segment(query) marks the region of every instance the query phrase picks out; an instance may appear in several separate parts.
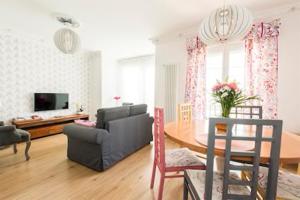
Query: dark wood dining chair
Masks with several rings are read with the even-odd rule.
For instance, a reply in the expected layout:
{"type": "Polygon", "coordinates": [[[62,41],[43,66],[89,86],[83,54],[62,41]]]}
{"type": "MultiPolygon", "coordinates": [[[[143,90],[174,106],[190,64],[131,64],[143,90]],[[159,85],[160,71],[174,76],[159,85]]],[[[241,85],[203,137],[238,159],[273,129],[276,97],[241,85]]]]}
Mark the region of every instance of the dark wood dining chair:
{"type": "Polygon", "coordinates": [[[244,119],[220,118],[209,118],[209,125],[208,147],[207,158],[207,167],[206,171],[192,170],[186,170],[184,174],[184,200],[187,200],[189,192],[193,200],[206,199],[204,200],[220,199],[224,200],[235,199],[243,199],[256,200],[258,196],[258,184],[260,161],[260,155],[262,146],[262,142],[267,142],[271,144],[270,157],[268,167],[266,190],[264,199],[271,200],[276,199],[277,182],[279,167],[280,148],[282,131],[282,120],[276,120],[244,119]],[[214,167],[215,147],[216,140],[222,140],[225,142],[224,153],[225,158],[224,165],[224,173],[213,171],[214,167]],[[247,136],[238,136],[232,132],[234,125],[245,125],[250,126],[255,131],[255,135],[253,137],[247,136]],[[236,141],[248,141],[252,142],[254,146],[253,150],[245,151],[238,151],[238,149],[232,147],[232,142],[236,141]],[[245,165],[241,165],[231,161],[238,157],[248,158],[251,164],[245,165]],[[219,134],[216,130],[216,124],[227,124],[227,134],[219,134]],[[251,172],[252,176],[250,180],[241,179],[239,172],[246,171],[251,172]],[[272,128],[272,135],[267,137],[263,135],[263,128],[267,128],[265,127],[272,128]]]}
{"type": "Polygon", "coordinates": [[[230,114],[232,118],[236,118],[251,119],[262,119],[263,115],[263,113],[262,106],[254,106],[243,105],[239,106],[233,107],[230,114]]]}

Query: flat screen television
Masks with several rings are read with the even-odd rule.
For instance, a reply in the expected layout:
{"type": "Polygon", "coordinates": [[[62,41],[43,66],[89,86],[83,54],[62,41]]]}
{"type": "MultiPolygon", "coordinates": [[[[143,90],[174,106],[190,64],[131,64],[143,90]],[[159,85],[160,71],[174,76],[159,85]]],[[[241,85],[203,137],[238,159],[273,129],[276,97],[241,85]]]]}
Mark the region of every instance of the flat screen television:
{"type": "Polygon", "coordinates": [[[34,111],[46,111],[53,110],[68,109],[69,107],[69,94],[65,93],[35,93],[34,96],[34,111]]]}

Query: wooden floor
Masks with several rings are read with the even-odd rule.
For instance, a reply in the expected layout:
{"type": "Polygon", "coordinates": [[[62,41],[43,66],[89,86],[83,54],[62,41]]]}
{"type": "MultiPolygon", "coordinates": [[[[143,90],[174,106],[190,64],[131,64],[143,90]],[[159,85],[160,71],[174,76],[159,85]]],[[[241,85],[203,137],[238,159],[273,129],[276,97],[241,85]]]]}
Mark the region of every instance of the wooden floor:
{"type": "MultiPolygon", "coordinates": [[[[50,200],[80,199],[85,200],[97,199],[104,200],[154,200],[157,195],[157,191],[159,172],[157,172],[157,177],[154,191],[150,190],[149,188],[153,157],[153,146],[149,145],[120,162],[105,172],[97,172],[71,161],[66,158],[66,137],[61,134],[44,138],[33,140],[32,145],[30,150],[31,160],[27,162],[25,161],[24,152],[25,145],[21,144],[18,145],[18,154],[14,156],[12,147],[0,151],[0,199],[37,200],[35,199],[50,200]]],[[[183,183],[183,179],[170,179],[165,182],[164,193],[164,200],[177,200],[182,199],[183,183]]],[[[166,139],[167,148],[179,147],[172,142],[166,139]]],[[[295,171],[295,167],[286,166],[291,171],[295,171]]]]}
{"type": "MultiPolygon", "coordinates": [[[[105,172],[97,172],[71,161],[66,158],[66,137],[61,134],[54,136],[33,140],[32,145],[30,150],[31,160],[26,163],[23,152],[25,147],[22,143],[18,145],[18,154],[14,156],[12,147],[0,151],[0,199],[16,199],[20,200],[27,199],[33,200],[38,199],[48,200],[75,199],[89,200],[93,199],[108,200],[154,200],[157,194],[159,172],[157,172],[157,178],[154,191],[149,189],[151,171],[152,167],[153,153],[153,146],[149,145],[120,162],[105,172]]],[[[173,200],[182,199],[183,183],[183,179],[172,179],[165,182],[164,195],[164,200],[173,200]]],[[[172,148],[178,146],[168,140],[167,147],[172,148]]]]}

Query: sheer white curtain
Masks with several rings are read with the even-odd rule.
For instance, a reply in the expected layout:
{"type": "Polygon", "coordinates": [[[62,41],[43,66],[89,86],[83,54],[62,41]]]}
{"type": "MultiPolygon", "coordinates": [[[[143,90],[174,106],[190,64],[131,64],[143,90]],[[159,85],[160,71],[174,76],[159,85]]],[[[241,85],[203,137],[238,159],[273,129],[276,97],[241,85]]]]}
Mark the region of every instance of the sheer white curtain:
{"type": "Polygon", "coordinates": [[[118,61],[117,72],[118,72],[117,87],[118,94],[117,95],[121,96],[121,102],[130,102],[135,104],[139,104],[144,103],[148,105],[148,111],[153,114],[154,104],[154,72],[155,62],[154,55],[146,55],[148,56],[143,56],[131,58],[123,59],[118,61]]]}

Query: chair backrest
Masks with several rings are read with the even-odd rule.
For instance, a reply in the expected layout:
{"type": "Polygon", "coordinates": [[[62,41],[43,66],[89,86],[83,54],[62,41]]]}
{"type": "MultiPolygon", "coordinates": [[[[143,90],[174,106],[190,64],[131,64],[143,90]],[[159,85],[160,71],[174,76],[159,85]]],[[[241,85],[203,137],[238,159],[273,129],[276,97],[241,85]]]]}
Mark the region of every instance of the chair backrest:
{"type": "Polygon", "coordinates": [[[15,126],[11,125],[9,126],[0,126],[0,146],[4,145],[8,145],[13,143],[17,141],[19,138],[19,136],[15,134],[16,128],[15,126]]]}
{"type": "Polygon", "coordinates": [[[277,183],[279,164],[280,149],[282,129],[282,120],[271,120],[249,119],[212,118],[209,118],[209,125],[208,149],[207,158],[207,164],[205,188],[205,195],[207,200],[211,200],[212,196],[213,180],[214,156],[215,144],[215,140],[225,140],[225,154],[223,186],[223,190],[222,199],[248,199],[255,200],[257,197],[257,191],[260,160],[261,148],[262,142],[269,142],[271,147],[270,158],[268,164],[268,179],[265,199],[272,200],[276,198],[277,183]],[[244,125],[251,126],[251,130],[255,130],[255,134],[253,137],[249,136],[239,136],[232,133],[233,127],[235,125],[244,125]],[[252,141],[254,144],[254,149],[250,151],[237,151],[236,149],[232,150],[232,140],[243,141],[252,141]],[[229,178],[230,171],[237,171],[252,171],[252,179],[248,181],[247,180],[235,181],[229,178]],[[234,194],[229,193],[229,187],[233,185],[238,185],[251,188],[250,194],[246,195],[234,194]],[[232,157],[249,157],[251,161],[249,165],[237,165],[231,162],[232,157]],[[218,134],[215,128],[217,124],[227,124],[227,131],[226,135],[222,134],[218,134]],[[267,136],[263,135],[263,127],[272,127],[272,135],[267,136]]]}
{"type": "Polygon", "coordinates": [[[192,117],[192,105],[189,103],[185,103],[181,104],[178,104],[177,113],[178,111],[178,120],[181,121],[191,121],[192,117]]]}
{"type": "Polygon", "coordinates": [[[155,153],[154,158],[157,165],[160,169],[160,170],[164,170],[165,168],[165,150],[164,131],[164,112],[163,108],[155,108],[154,113],[154,137],[155,153]]]}
{"type": "Polygon", "coordinates": [[[254,119],[262,119],[262,106],[248,106],[244,105],[246,106],[239,106],[233,107],[230,114],[231,114],[231,117],[236,118],[254,119]]]}

